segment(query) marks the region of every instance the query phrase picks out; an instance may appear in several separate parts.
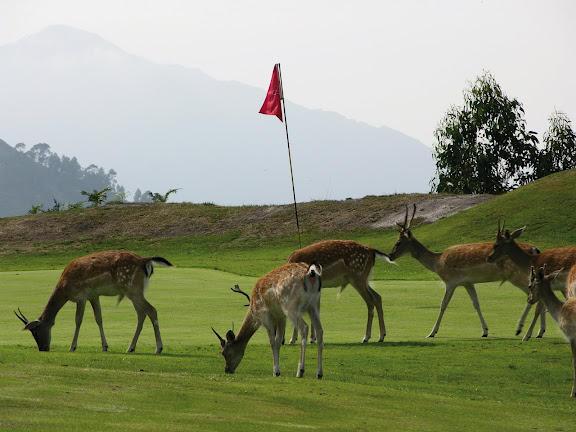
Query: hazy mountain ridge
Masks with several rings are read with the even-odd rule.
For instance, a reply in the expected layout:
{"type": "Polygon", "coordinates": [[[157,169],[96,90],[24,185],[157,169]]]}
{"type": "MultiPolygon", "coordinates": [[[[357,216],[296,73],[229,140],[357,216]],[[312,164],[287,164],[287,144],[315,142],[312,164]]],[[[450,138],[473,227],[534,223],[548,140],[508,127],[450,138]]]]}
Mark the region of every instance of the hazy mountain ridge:
{"type": "Polygon", "coordinates": [[[83,169],[75,157],[59,156],[51,152],[44,143],[32,147],[28,152],[20,151],[0,139],[0,216],[4,216],[25,214],[33,205],[42,205],[44,210],[53,208],[55,201],[63,205],[87,200],[81,194],[82,190],[102,189],[106,187],[111,187],[115,190],[122,191],[122,187],[116,184],[114,170],[106,172],[101,168],[91,165],[83,169]]]}
{"type": "MultiPolygon", "coordinates": [[[[129,54],[98,36],[64,26],[55,26],[10,45],[0,47],[0,64],[6,85],[0,88],[0,98],[7,102],[0,106],[0,135],[10,142],[48,142],[59,152],[72,154],[100,165],[116,167],[120,182],[133,192],[136,187],[157,190],[179,187],[178,199],[198,202],[212,201],[224,204],[289,202],[291,195],[283,125],[277,119],[256,114],[266,91],[236,82],[214,80],[199,70],[172,65],[160,65],[129,54]]],[[[354,197],[397,192],[427,192],[433,168],[430,150],[416,140],[392,129],[372,127],[331,112],[310,109],[288,102],[287,106],[297,191],[299,200],[354,197]]],[[[270,71],[263,71],[263,87],[267,85],[270,71]]]]}

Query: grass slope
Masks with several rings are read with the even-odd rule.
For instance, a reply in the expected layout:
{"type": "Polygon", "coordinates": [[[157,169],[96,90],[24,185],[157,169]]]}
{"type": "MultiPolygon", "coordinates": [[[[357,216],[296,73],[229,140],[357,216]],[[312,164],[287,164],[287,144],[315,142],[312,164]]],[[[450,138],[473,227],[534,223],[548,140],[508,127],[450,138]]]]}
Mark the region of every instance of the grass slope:
{"type": "Polygon", "coordinates": [[[324,381],[314,379],[315,347],[309,345],[306,376],[300,380],[294,377],[300,347],[286,346],[281,351],[282,377],[272,378],[271,353],[262,329],[249,344],[244,361],[234,376],[226,375],[210,325],[222,331],[234,324],[238,328],[245,312],[244,300],[227,289],[237,282],[247,289],[255,279],[210,270],[177,268],[156,271],[147,296],[158,310],[166,352],[154,357],[153,331],[147,321],[135,354],[124,354],[137,321],[132,307],[126,300],[116,307],[114,298],[102,298],[104,323],[112,352],[100,353],[98,331],[88,307],[76,354],[67,352],[74,326],[74,304],[66,305],[53,328],[53,352],[38,353],[30,333],[21,331],[21,324],[10,311],[19,305],[30,318],[38,315],[60,271],[0,272],[0,429],[13,431],[124,430],[211,431],[310,430],[495,431],[572,431],[576,407],[568,395],[571,383],[570,349],[560,336],[553,323],[544,339],[521,343],[513,334],[515,321],[526,299],[519,290],[494,284],[483,284],[478,292],[491,333],[489,339],[480,339],[480,324],[464,290],[457,290],[436,340],[423,339],[432,326],[443,291],[439,282],[376,281],[375,286],[384,299],[388,336],[385,343],[360,344],[367,310],[356,292],[347,289],[337,301],[336,290],[324,290],[322,311],[326,337],[324,381]]]}
{"type": "MultiPolygon", "coordinates": [[[[152,206],[147,208],[126,206],[118,208],[92,209],[76,213],[47,214],[31,217],[0,219],[0,264],[3,270],[60,268],[75,256],[102,249],[129,249],[144,255],[163,255],[179,266],[216,269],[257,277],[283,262],[297,246],[294,239],[290,207],[225,207],[181,204],[152,206]]],[[[529,225],[523,239],[544,248],[576,243],[576,170],[553,175],[431,224],[419,225],[418,217],[414,223],[414,233],[421,242],[436,251],[456,243],[493,241],[498,217],[504,217],[509,227],[529,225]]],[[[371,223],[406,204],[427,198],[421,195],[399,195],[387,197],[369,197],[362,200],[319,202],[303,204],[304,226],[308,228],[302,237],[305,244],[328,238],[353,239],[384,251],[389,251],[398,237],[394,229],[370,229],[371,223]]],[[[380,264],[375,267],[374,279],[399,280],[430,280],[436,277],[408,256],[400,260],[398,267],[380,264]]]]}

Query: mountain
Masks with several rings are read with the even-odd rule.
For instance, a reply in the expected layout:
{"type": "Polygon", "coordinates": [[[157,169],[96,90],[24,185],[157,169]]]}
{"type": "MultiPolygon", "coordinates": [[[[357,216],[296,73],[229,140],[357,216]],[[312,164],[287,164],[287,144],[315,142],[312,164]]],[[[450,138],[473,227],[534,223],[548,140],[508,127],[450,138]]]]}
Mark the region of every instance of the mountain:
{"type": "Polygon", "coordinates": [[[62,205],[71,204],[82,201],[86,201],[86,197],[80,195],[82,190],[92,191],[94,189],[100,190],[106,187],[112,187],[109,197],[113,197],[115,192],[122,192],[123,188],[116,183],[114,170],[106,172],[101,168],[94,165],[82,168],[76,158],[61,157],[51,151],[49,146],[44,143],[36,144],[26,151],[12,147],[0,139],[0,217],[24,214],[34,206],[39,205],[45,210],[53,208],[56,202],[62,205]]]}
{"type": "MultiPolygon", "coordinates": [[[[172,65],[160,65],[127,53],[96,35],[64,26],[51,26],[40,32],[0,48],[0,69],[3,83],[0,87],[0,137],[10,142],[47,143],[60,153],[67,153],[103,166],[113,166],[119,172],[118,181],[133,193],[137,187],[161,192],[172,187],[180,188],[176,199],[198,202],[209,201],[225,204],[290,202],[291,192],[284,127],[276,118],[257,114],[266,90],[235,82],[215,80],[199,70],[172,65]]],[[[430,150],[420,142],[392,129],[372,126],[346,118],[336,113],[310,109],[288,102],[287,109],[298,200],[331,199],[400,192],[426,192],[434,169],[430,150]]],[[[269,77],[267,70],[263,75],[263,87],[269,77]]]]}

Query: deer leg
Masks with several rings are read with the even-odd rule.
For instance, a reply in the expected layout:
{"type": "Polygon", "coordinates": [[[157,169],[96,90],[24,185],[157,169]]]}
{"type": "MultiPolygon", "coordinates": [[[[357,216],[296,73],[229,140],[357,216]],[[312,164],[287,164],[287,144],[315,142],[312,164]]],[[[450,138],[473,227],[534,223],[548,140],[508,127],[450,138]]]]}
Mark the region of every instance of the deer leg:
{"type": "Polygon", "coordinates": [[[75,325],[76,325],[74,334],[72,342],[70,348],[70,352],[74,352],[77,347],[77,343],[81,325],[83,320],[83,317],[85,309],[85,301],[78,301],[76,305],[75,325]]]}
{"type": "Polygon", "coordinates": [[[446,285],[445,289],[445,293],[442,301],[439,314],[432,330],[427,337],[430,338],[436,337],[435,336],[438,331],[445,311],[450,302],[454,292],[456,286],[452,286],[446,285]]]}
{"type": "Polygon", "coordinates": [[[547,311],[545,305],[543,305],[542,310],[540,316],[540,329],[536,337],[537,338],[542,338],[546,330],[546,313],[547,311]]]}
{"type": "Polygon", "coordinates": [[[572,354],[573,370],[573,384],[571,392],[571,396],[572,398],[576,398],[576,339],[571,339],[570,343],[571,345],[572,354]]]}
{"type": "MultiPolygon", "coordinates": [[[[310,331],[310,343],[312,344],[316,343],[317,339],[316,331],[314,326],[311,326],[310,331]]],[[[319,303],[317,307],[318,308],[318,312],[319,314],[320,305],[319,303]]],[[[313,311],[309,311],[310,317],[312,312],[313,311]]]]}
{"type": "Polygon", "coordinates": [[[156,343],[156,349],[155,354],[160,354],[163,350],[163,345],[160,332],[158,320],[157,311],[150,303],[144,300],[145,307],[145,311],[147,315],[152,323],[154,331],[156,343]]]}
{"type": "Polygon", "coordinates": [[[517,324],[515,335],[519,335],[522,331],[526,318],[532,307],[531,303],[526,303],[525,309],[524,310],[517,324]]]}
{"type": "Polygon", "coordinates": [[[380,337],[378,341],[382,343],[386,335],[386,330],[383,311],[382,302],[381,296],[372,288],[368,285],[369,292],[372,296],[374,305],[375,305],[378,316],[379,321],[380,337]]]}
{"type": "Polygon", "coordinates": [[[299,316],[297,323],[298,328],[300,332],[301,342],[301,347],[300,358],[297,372],[296,377],[300,378],[304,376],[305,362],[305,355],[308,333],[308,326],[304,320],[299,316]]]}
{"type": "Polygon", "coordinates": [[[487,324],[482,314],[478,298],[477,293],[473,284],[469,284],[465,286],[465,287],[469,296],[478,315],[480,320],[483,332],[481,337],[488,337],[488,329],[487,324]]]}
{"type": "Polygon", "coordinates": [[[279,347],[276,342],[277,338],[277,327],[271,322],[266,322],[265,327],[267,331],[272,352],[273,356],[273,372],[274,376],[280,376],[279,359],[279,347]]]}
{"type": "Polygon", "coordinates": [[[352,283],[352,285],[360,295],[365,302],[367,307],[367,319],[365,335],[361,343],[367,343],[371,337],[371,332],[374,313],[374,298],[372,294],[368,285],[364,283],[356,282],[358,283],[352,283]]]}
{"type": "Polygon", "coordinates": [[[295,344],[298,338],[298,328],[295,326],[294,325],[293,332],[292,336],[289,342],[290,346],[291,345],[295,344]]]}
{"type": "Polygon", "coordinates": [[[134,352],[136,347],[137,342],[143,326],[146,316],[143,305],[141,303],[133,301],[133,304],[137,314],[137,326],[131,343],[127,351],[128,352],[134,352]]]}
{"type": "Polygon", "coordinates": [[[101,308],[99,298],[98,296],[90,301],[94,314],[95,320],[99,328],[101,339],[102,347],[102,351],[105,352],[108,350],[108,344],[105,336],[102,319],[101,308]]]}
{"type": "Polygon", "coordinates": [[[543,302],[538,302],[537,307],[536,305],[534,316],[528,329],[522,340],[522,341],[526,342],[527,341],[531,338],[533,331],[533,330],[538,319],[544,312],[545,314],[545,309],[542,303],[543,302]]]}
{"type": "Polygon", "coordinates": [[[323,377],[323,330],[320,319],[320,314],[319,307],[315,308],[313,307],[310,312],[312,328],[314,328],[317,339],[318,356],[317,363],[317,373],[316,375],[319,380],[323,377]]]}

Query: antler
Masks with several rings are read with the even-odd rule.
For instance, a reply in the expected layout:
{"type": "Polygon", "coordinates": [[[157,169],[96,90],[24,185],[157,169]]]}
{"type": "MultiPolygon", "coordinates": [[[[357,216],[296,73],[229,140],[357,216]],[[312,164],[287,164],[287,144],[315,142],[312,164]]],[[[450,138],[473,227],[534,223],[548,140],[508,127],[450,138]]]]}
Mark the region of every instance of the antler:
{"type": "Polygon", "coordinates": [[[235,286],[230,288],[231,290],[232,291],[243,295],[247,298],[249,303],[244,305],[246,306],[250,306],[250,296],[240,288],[238,284],[235,284],[235,286]]]}
{"type": "Polygon", "coordinates": [[[416,210],[416,203],[414,203],[413,206],[413,213],[407,228],[410,228],[412,222],[415,216],[416,210]]]}
{"type": "Polygon", "coordinates": [[[18,314],[15,310],[14,312],[17,318],[21,321],[26,325],[30,322],[29,321],[21,311],[19,307],[18,310],[18,314]]]}
{"type": "Polygon", "coordinates": [[[212,326],[211,328],[214,333],[218,338],[222,346],[223,345],[225,344],[225,341],[212,326]]]}

